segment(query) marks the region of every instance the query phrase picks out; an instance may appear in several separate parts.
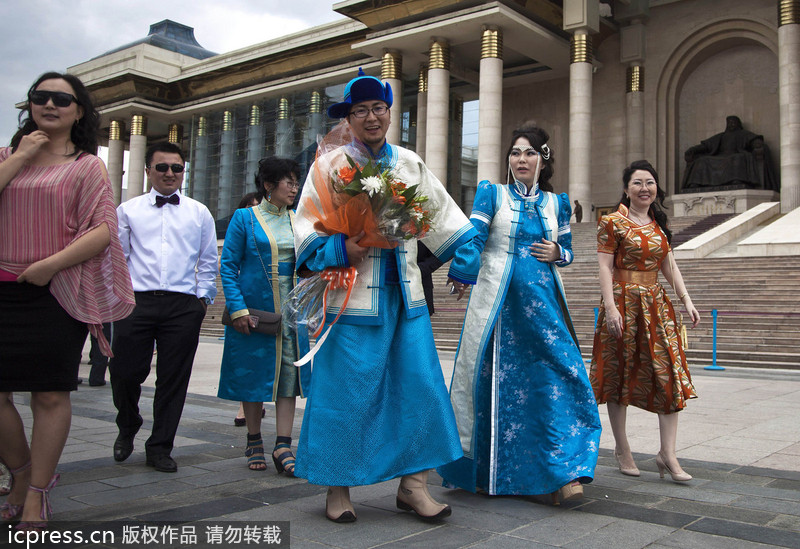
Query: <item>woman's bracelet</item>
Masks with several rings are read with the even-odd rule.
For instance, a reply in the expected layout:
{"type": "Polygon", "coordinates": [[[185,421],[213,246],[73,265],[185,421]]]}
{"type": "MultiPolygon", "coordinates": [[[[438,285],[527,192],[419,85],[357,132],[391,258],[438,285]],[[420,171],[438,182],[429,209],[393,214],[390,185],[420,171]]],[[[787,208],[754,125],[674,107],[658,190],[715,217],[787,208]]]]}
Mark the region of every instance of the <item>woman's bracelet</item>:
{"type": "Polygon", "coordinates": [[[678,296],[680,301],[683,301],[685,297],[689,296],[688,295],[688,292],[684,292],[682,295],[678,296]]]}

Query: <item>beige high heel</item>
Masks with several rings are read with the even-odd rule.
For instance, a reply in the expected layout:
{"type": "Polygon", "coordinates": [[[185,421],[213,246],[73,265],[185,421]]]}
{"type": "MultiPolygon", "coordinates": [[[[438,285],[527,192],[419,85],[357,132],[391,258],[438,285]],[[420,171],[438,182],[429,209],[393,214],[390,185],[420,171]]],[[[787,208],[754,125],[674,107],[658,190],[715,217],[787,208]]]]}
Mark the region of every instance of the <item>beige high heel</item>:
{"type": "Polygon", "coordinates": [[[666,463],[663,458],[659,452],[656,456],[655,460],[659,471],[660,478],[664,478],[664,471],[667,471],[670,475],[673,481],[678,482],[686,482],[691,481],[693,477],[684,471],[678,472],[673,472],[666,463]]]}
{"type": "Polygon", "coordinates": [[[584,495],[582,484],[577,480],[571,482],[552,494],[552,504],[555,506],[559,506],[561,502],[574,501],[582,499],[584,495]]]}
{"type": "Polygon", "coordinates": [[[349,496],[349,487],[335,486],[328,487],[326,502],[326,517],[330,520],[337,523],[346,523],[355,522],[357,518],[349,496]]]}
{"type": "Polygon", "coordinates": [[[640,471],[635,464],[632,468],[627,468],[623,467],[622,462],[620,458],[621,454],[617,452],[616,447],[614,450],[614,456],[618,464],[618,468],[620,472],[624,475],[636,477],[640,477],[640,471]]]}

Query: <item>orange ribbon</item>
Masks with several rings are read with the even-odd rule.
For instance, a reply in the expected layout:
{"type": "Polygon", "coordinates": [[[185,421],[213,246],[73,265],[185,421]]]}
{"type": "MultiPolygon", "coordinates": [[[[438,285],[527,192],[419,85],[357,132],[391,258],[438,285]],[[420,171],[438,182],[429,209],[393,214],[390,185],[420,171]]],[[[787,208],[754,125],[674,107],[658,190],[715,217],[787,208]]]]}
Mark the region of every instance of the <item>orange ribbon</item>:
{"type": "Polygon", "coordinates": [[[347,292],[341,305],[339,312],[329,326],[333,326],[337,321],[346,307],[353,290],[355,283],[357,272],[355,267],[340,268],[326,268],[319,275],[321,279],[327,281],[327,285],[323,295],[323,303],[322,307],[323,313],[323,320],[320,325],[311,337],[317,338],[323,330],[325,324],[324,319],[325,311],[327,311],[327,300],[329,291],[333,290],[346,289],[347,292]]]}
{"type": "Polygon", "coordinates": [[[313,348],[303,357],[294,363],[295,366],[300,367],[310,362],[314,357],[319,349],[325,341],[333,326],[338,320],[348,303],[354,287],[357,276],[357,272],[354,266],[346,268],[327,268],[318,274],[322,280],[327,281],[327,284],[323,294],[323,302],[322,307],[323,315],[323,319],[319,326],[315,331],[312,337],[317,339],[313,348]],[[347,292],[340,307],[339,312],[323,335],[319,337],[322,332],[325,325],[325,316],[327,308],[327,297],[330,290],[339,290],[346,288],[347,292]]]}

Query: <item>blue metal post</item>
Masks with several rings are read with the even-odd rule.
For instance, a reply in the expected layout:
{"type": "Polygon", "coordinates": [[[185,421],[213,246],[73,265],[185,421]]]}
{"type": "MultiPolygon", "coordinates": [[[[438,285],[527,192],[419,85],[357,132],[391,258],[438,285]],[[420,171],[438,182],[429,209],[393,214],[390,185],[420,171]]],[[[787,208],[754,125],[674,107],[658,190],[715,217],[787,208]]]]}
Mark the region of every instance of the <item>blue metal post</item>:
{"type": "Polygon", "coordinates": [[[600,308],[596,307],[594,309],[594,327],[596,332],[597,326],[597,322],[599,314],[599,309],[600,308]]]}
{"type": "Polygon", "coordinates": [[[712,312],[713,325],[712,346],[712,364],[703,369],[710,370],[725,370],[725,368],[721,366],[717,365],[717,319],[718,313],[717,309],[713,309],[712,312]]]}

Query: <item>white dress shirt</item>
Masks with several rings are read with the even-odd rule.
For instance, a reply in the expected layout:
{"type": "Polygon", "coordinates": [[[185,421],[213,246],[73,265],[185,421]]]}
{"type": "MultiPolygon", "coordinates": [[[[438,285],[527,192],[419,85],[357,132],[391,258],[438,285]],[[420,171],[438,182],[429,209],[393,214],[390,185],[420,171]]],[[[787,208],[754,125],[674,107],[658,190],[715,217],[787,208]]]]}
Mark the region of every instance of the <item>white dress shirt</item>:
{"type": "Polygon", "coordinates": [[[119,236],[131,276],[134,291],[166,291],[183,293],[213,300],[217,292],[215,281],[218,270],[217,242],[214,220],[206,205],[178,193],[181,202],[176,205],[168,203],[161,207],[156,207],[156,197],[161,195],[151,188],[149,193],[124,202],[118,206],[119,236]]]}

